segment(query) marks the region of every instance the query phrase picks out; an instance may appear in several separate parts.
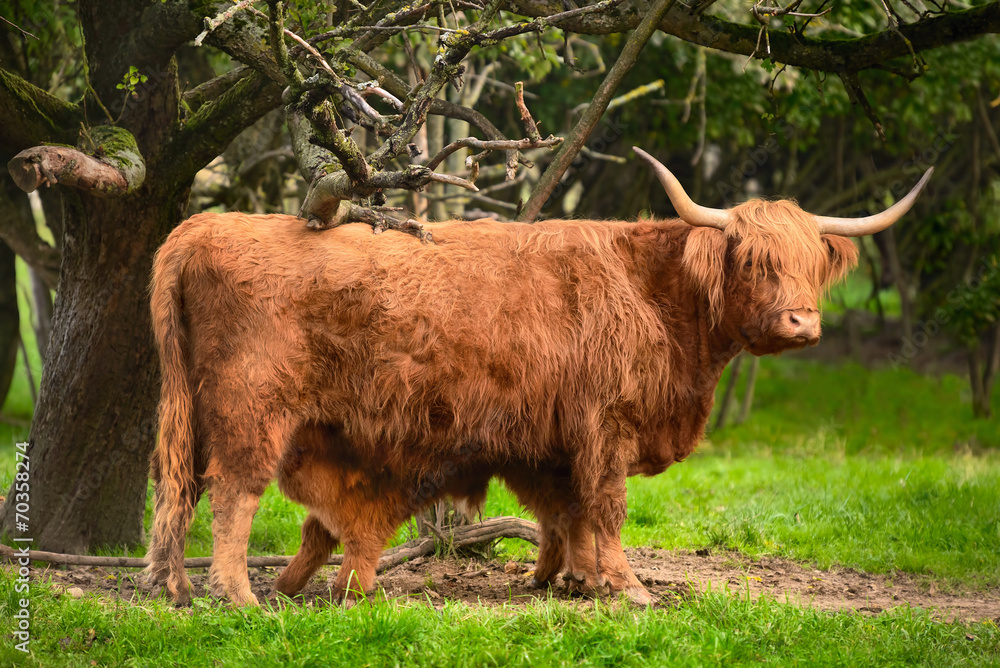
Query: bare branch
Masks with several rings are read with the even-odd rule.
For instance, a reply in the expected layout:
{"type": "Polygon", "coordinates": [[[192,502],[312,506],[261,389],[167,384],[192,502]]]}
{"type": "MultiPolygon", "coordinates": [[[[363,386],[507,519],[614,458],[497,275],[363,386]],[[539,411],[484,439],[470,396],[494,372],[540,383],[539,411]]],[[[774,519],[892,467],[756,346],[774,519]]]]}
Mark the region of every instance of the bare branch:
{"type": "Polygon", "coordinates": [[[658,0],[643,18],[636,30],[630,35],[624,49],[598,90],[593,101],[579,122],[572,130],[568,139],[562,146],[553,161],[543,174],[518,218],[521,222],[534,222],[548,198],[604,113],[619,84],[636,62],[641,51],[675,0],[658,0]]]}
{"type": "Polygon", "coordinates": [[[145,177],[145,163],[136,146],[134,138],[124,129],[101,125],[90,130],[87,139],[93,142],[96,158],[72,147],[49,145],[33,147],[17,154],[8,164],[8,170],[19,187],[26,192],[32,192],[42,185],[60,184],[85,190],[96,197],[108,197],[119,196],[133,191],[141,185],[145,177]]]}
{"type": "Polygon", "coordinates": [[[402,112],[404,109],[404,103],[394,95],[379,86],[367,86],[362,88],[360,92],[362,96],[376,95],[385,100],[394,107],[397,111],[402,112]]]}
{"type": "Polygon", "coordinates": [[[24,36],[33,38],[37,41],[39,38],[32,33],[25,30],[16,24],[2,16],[0,16],[0,20],[2,20],[9,25],[21,32],[24,36]]]}
{"type": "Polygon", "coordinates": [[[876,112],[875,112],[861,87],[857,73],[841,73],[840,77],[847,91],[852,102],[860,105],[868,118],[872,122],[874,127],[880,138],[883,142],[887,140],[884,130],[876,112]]]}
{"type": "Polygon", "coordinates": [[[238,12],[246,8],[253,3],[254,0],[242,0],[224,11],[212,19],[205,17],[205,30],[194,39],[194,46],[201,46],[206,37],[214,31],[219,26],[238,12]]]}
{"type": "Polygon", "coordinates": [[[515,87],[515,101],[520,113],[522,122],[525,126],[527,137],[532,141],[539,141],[541,138],[536,123],[526,105],[524,99],[524,87],[523,82],[516,82],[515,87]]]}
{"type": "MultiPolygon", "coordinates": [[[[453,528],[451,538],[451,548],[460,548],[490,543],[502,538],[519,538],[537,546],[539,542],[538,527],[534,522],[514,517],[498,517],[487,519],[476,524],[453,528]]],[[[113,557],[66,554],[33,550],[29,550],[27,557],[33,561],[64,565],[92,566],[126,568],[144,568],[150,564],[147,558],[113,557]]],[[[380,573],[416,557],[432,554],[437,547],[435,539],[429,537],[415,541],[411,541],[384,551],[376,570],[380,573]]],[[[247,567],[277,567],[288,566],[294,556],[248,556],[247,567]]],[[[188,569],[210,567],[213,562],[213,557],[185,558],[184,567],[188,569]]],[[[0,559],[14,563],[21,556],[13,548],[0,544],[0,559]]],[[[341,565],[344,555],[332,555],[327,562],[328,565],[341,565]]]]}
{"type": "Polygon", "coordinates": [[[459,186],[467,190],[475,192],[479,190],[472,182],[457,176],[453,175],[437,173],[433,172],[427,176],[428,181],[439,182],[459,186]]]}
{"type": "Polygon", "coordinates": [[[444,161],[451,154],[463,148],[469,148],[481,151],[504,150],[522,150],[536,148],[550,148],[561,143],[564,138],[551,136],[546,139],[499,140],[481,140],[473,137],[469,137],[455,141],[447,146],[426,165],[430,169],[434,169],[444,161]]]}

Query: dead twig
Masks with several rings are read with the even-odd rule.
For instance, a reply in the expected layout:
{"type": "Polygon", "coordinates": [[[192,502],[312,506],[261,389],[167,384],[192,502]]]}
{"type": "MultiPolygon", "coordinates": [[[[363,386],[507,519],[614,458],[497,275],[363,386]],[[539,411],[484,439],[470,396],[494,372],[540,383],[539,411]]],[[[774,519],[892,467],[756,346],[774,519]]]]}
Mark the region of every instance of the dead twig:
{"type": "MultiPolygon", "coordinates": [[[[480,523],[454,529],[452,543],[455,548],[467,547],[473,545],[489,543],[501,538],[520,538],[535,545],[539,545],[538,528],[534,522],[514,517],[489,518],[480,523]]],[[[146,558],[112,557],[64,554],[33,550],[22,551],[0,544],[0,560],[24,565],[20,560],[27,560],[62,565],[128,568],[144,568],[150,564],[146,558]]],[[[414,558],[431,554],[435,551],[435,541],[432,537],[420,540],[412,541],[384,551],[376,571],[381,572],[414,558]]],[[[249,556],[247,560],[248,567],[286,567],[294,556],[249,556]]],[[[184,559],[184,568],[206,568],[212,565],[213,557],[184,559]]],[[[330,565],[341,565],[343,555],[333,555],[326,563],[330,565]]]]}
{"type": "Polygon", "coordinates": [[[509,140],[483,140],[473,137],[469,137],[455,141],[444,148],[425,166],[429,169],[433,169],[442,163],[449,155],[462,148],[469,148],[481,151],[504,150],[521,150],[535,148],[548,148],[560,144],[564,138],[551,136],[547,138],[535,140],[531,139],[509,140]]]}
{"type": "Polygon", "coordinates": [[[860,84],[858,75],[855,71],[854,73],[840,73],[839,75],[848,93],[852,103],[856,103],[860,105],[867,116],[873,124],[876,131],[883,142],[887,141],[883,127],[877,114],[868,100],[860,84]]]}
{"type": "Polygon", "coordinates": [[[757,55],[760,48],[761,38],[765,41],[767,57],[771,55],[768,26],[770,19],[775,17],[788,16],[803,17],[809,19],[821,17],[833,10],[828,8],[817,13],[804,13],[796,11],[803,0],[795,0],[786,7],[777,7],[768,5],[769,0],[759,0],[749,9],[752,16],[761,25],[754,51],[750,55],[744,65],[744,71],[748,63],[757,55]]]}
{"type": "Polygon", "coordinates": [[[520,113],[522,121],[525,127],[527,137],[534,142],[542,141],[537,127],[537,125],[526,105],[524,99],[524,83],[519,81],[515,83],[515,101],[520,113]]]}
{"type": "Polygon", "coordinates": [[[9,20],[4,17],[0,16],[0,20],[2,20],[22,33],[22,35],[30,37],[38,40],[38,37],[32,33],[25,30],[16,24],[9,20]]]}
{"type": "Polygon", "coordinates": [[[194,46],[201,46],[204,40],[216,29],[228,20],[239,11],[245,9],[252,4],[254,0],[243,0],[226,9],[215,17],[210,19],[206,17],[204,20],[205,24],[205,28],[194,40],[194,46]]]}

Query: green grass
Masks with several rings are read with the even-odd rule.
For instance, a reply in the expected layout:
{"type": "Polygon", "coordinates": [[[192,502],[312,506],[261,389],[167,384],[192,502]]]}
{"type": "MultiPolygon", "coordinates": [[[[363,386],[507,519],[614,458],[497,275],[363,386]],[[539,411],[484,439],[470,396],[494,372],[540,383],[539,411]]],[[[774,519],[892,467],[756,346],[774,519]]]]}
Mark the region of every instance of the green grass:
{"type": "MultiPolygon", "coordinates": [[[[438,611],[420,600],[365,603],[351,609],[295,607],[241,611],[203,605],[177,612],[161,601],[122,602],[85,598],[54,597],[45,584],[36,584],[32,594],[31,655],[25,656],[6,643],[0,646],[0,660],[6,665],[97,666],[508,666],[757,665],[763,662],[779,665],[823,666],[998,665],[1000,630],[991,622],[968,625],[936,623],[920,610],[902,608],[873,617],[847,613],[829,614],[763,599],[752,602],[738,592],[712,592],[681,601],[678,607],[640,612],[617,603],[597,605],[593,611],[554,601],[541,601],[522,608],[481,609],[450,602],[438,611]]],[[[0,633],[12,628],[8,618],[19,608],[12,577],[0,571],[0,633]]]]}
{"type": "Polygon", "coordinates": [[[630,480],[629,519],[622,536],[627,544],[670,548],[717,547],[736,550],[752,556],[767,554],[814,562],[824,568],[837,564],[879,574],[899,570],[922,575],[943,584],[976,590],[1000,585],[1000,456],[922,457],[771,454],[731,453],[713,448],[657,478],[630,480]]]}

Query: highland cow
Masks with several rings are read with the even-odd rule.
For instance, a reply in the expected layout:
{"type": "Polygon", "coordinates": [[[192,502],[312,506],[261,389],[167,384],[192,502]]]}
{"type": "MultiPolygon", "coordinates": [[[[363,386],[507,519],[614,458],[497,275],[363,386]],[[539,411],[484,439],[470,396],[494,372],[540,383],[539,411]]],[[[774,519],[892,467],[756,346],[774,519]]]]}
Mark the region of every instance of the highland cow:
{"type": "MultiPolygon", "coordinates": [[[[256,604],[247,576],[246,553],[251,524],[264,488],[282,471],[282,488],[311,508],[301,566],[282,575],[279,584],[292,591],[337,537],[345,541],[345,571],[359,576],[351,590],[370,587],[380,550],[412,508],[403,492],[432,478],[464,449],[451,481],[476,481],[481,491],[492,474],[511,474],[534,502],[544,536],[563,531],[553,525],[571,503],[581,518],[566,527],[567,559],[592,560],[592,578],[642,604],[650,598],[629,567],[619,537],[626,514],[626,476],[657,474],[691,453],[703,432],[723,367],[743,349],[760,356],[815,344],[820,338],[819,300],[823,289],[855,265],[858,251],[848,238],[887,228],[911,207],[931,172],[903,199],[883,213],[855,220],[813,216],[790,201],[753,200],[724,211],[695,205],[663,165],[636,149],[653,166],[680,218],[639,222],[552,220],[531,225],[482,221],[429,224],[434,244],[403,234],[373,235],[370,226],[351,224],[316,233],[294,216],[203,213],[183,222],[169,237],[155,260],[151,309],[162,368],[160,435],[153,462],[157,499],[149,572],[182,604],[190,599],[190,584],[183,569],[184,541],[201,488],[210,491],[215,545],[210,584],[237,605],[256,604]],[[386,503],[347,503],[379,495],[363,487],[380,478],[400,487],[386,503]]],[[[551,564],[563,559],[562,547],[542,549],[551,564]]],[[[478,494],[449,488],[447,480],[435,493],[478,494]]]]}

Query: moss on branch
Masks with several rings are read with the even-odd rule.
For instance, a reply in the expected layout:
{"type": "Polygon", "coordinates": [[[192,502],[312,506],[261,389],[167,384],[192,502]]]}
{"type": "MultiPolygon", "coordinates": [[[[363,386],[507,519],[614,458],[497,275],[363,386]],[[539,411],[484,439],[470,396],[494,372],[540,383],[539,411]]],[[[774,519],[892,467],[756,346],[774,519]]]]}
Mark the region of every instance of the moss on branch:
{"type": "Polygon", "coordinates": [[[0,150],[15,153],[43,142],[54,142],[72,144],[77,138],[79,125],[84,117],[79,107],[52,95],[10,72],[0,69],[0,119],[0,150]]]}
{"type": "Polygon", "coordinates": [[[163,152],[165,163],[164,168],[191,176],[217,156],[241,132],[267,113],[281,104],[281,88],[259,71],[245,70],[243,76],[213,100],[204,104],[190,116],[180,130],[173,137],[163,152]]]}

